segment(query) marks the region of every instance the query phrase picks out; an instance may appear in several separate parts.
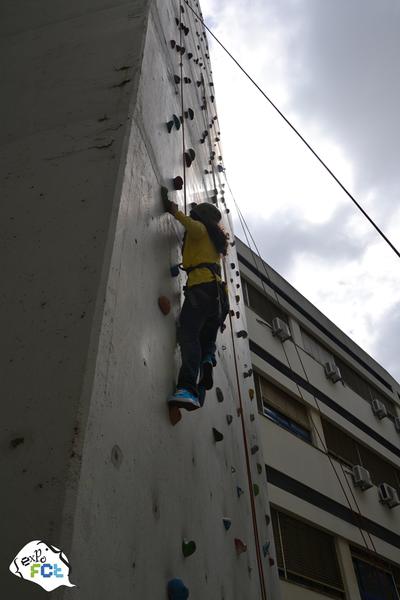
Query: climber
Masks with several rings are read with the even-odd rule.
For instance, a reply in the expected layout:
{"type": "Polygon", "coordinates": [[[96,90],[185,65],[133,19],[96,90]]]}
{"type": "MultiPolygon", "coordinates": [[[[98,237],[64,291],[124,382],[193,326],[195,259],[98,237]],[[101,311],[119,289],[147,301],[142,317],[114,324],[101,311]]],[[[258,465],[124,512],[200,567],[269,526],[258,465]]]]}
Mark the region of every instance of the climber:
{"type": "Polygon", "coordinates": [[[183,261],[182,266],[188,276],[183,307],[180,314],[178,339],[181,349],[182,365],[179,373],[176,391],[168,400],[169,406],[175,406],[189,410],[200,408],[198,389],[202,387],[205,391],[213,387],[213,368],[216,364],[215,357],[215,344],[219,327],[223,329],[223,323],[229,311],[229,302],[225,284],[221,279],[220,257],[227,254],[228,236],[219,224],[221,220],[221,213],[214,205],[206,202],[198,205],[194,204],[189,217],[179,210],[177,204],[168,200],[167,190],[163,188],[162,195],[165,209],[186,228],[182,250],[183,261]],[[197,386],[197,380],[200,372],[200,380],[197,386]]]}

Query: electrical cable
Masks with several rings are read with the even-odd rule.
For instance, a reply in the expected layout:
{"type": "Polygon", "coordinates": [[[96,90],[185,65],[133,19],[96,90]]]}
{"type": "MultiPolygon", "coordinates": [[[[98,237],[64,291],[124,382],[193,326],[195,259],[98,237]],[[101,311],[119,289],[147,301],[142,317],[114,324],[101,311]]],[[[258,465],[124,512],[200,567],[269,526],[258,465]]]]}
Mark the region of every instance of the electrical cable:
{"type": "Polygon", "coordinates": [[[314,156],[331,176],[350,199],[375,229],[378,233],[396,254],[400,259],[400,252],[389,239],[375,222],[368,214],[351,193],[333,172],[305,138],[283,113],[249,74],[215,35],[203,20],[191,6],[187,0],[185,0],[185,3],[201,22],[205,28],[243,73],[257,89],[292,130],[306,146],[314,156]]]}

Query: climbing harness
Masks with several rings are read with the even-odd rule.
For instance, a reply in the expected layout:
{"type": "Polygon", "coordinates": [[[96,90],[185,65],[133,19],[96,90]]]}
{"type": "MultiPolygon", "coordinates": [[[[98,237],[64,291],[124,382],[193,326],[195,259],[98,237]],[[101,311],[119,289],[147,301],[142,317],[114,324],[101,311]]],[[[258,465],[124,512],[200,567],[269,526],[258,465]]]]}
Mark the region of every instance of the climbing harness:
{"type": "MultiPolygon", "coordinates": [[[[178,266],[189,275],[194,269],[204,268],[208,269],[212,274],[217,285],[218,303],[218,317],[221,333],[225,328],[224,322],[229,312],[229,298],[226,283],[221,280],[221,266],[215,263],[199,263],[199,264],[185,268],[181,265],[178,266]]],[[[184,290],[186,295],[191,288],[185,285],[184,290]]]]}

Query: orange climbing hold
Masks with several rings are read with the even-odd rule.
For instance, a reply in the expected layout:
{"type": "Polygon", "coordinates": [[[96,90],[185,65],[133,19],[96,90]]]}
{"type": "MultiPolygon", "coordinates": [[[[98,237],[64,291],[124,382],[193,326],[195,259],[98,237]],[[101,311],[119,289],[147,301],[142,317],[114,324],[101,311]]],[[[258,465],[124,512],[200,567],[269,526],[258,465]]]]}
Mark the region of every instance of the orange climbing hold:
{"type": "Polygon", "coordinates": [[[255,395],[255,393],[254,389],[250,388],[248,391],[249,396],[250,400],[253,400],[255,395]]]}
{"type": "Polygon", "coordinates": [[[171,304],[169,299],[165,296],[160,296],[158,299],[158,304],[161,311],[164,315],[168,315],[171,309],[171,304]]]}

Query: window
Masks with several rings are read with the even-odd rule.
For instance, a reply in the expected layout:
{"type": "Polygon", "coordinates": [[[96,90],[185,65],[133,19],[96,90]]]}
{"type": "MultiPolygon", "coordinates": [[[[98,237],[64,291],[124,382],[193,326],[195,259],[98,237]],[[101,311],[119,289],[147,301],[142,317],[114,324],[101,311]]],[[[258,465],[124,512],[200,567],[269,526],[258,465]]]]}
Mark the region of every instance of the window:
{"type": "Polygon", "coordinates": [[[333,361],[339,367],[344,383],[365,400],[371,403],[374,398],[381,400],[385,405],[388,411],[388,415],[393,419],[395,415],[395,410],[394,403],[380,392],[376,387],[371,384],[361,376],[351,367],[341,359],[333,354],[317,340],[313,336],[301,329],[304,350],[316,360],[323,365],[328,361],[333,361]]]}
{"type": "Polygon", "coordinates": [[[341,372],[344,381],[350,388],[367,401],[371,403],[374,398],[378,399],[384,403],[390,416],[394,419],[395,413],[394,403],[380,392],[380,391],[364,379],[352,368],[336,356],[335,361],[341,372]]]}
{"type": "Polygon", "coordinates": [[[323,346],[313,337],[302,329],[301,330],[304,350],[313,357],[317,361],[324,365],[327,361],[335,361],[334,355],[330,352],[323,346]]]}
{"type": "Polygon", "coordinates": [[[336,553],[334,537],[285,513],[272,509],[271,513],[277,557],[277,561],[280,577],[287,580],[336,598],[345,598],[342,579],[336,553]]]}
{"type": "Polygon", "coordinates": [[[352,558],[362,600],[368,600],[372,598],[375,600],[398,600],[400,597],[400,568],[384,560],[377,556],[357,548],[351,547],[352,558]]]}
{"type": "Polygon", "coordinates": [[[275,304],[265,295],[247,281],[245,283],[247,299],[246,300],[247,305],[263,319],[268,323],[271,324],[273,319],[277,316],[287,323],[288,323],[288,316],[279,306],[275,304]]]}
{"type": "Polygon", "coordinates": [[[368,470],[371,476],[372,481],[376,486],[384,482],[396,488],[400,488],[400,471],[390,463],[343,431],[325,419],[322,419],[322,423],[327,447],[329,453],[346,464],[352,466],[359,464],[368,470]]]}
{"type": "Polygon", "coordinates": [[[306,407],[302,404],[265,379],[257,373],[255,373],[255,378],[258,406],[259,413],[272,420],[277,424],[306,441],[311,443],[312,439],[310,429],[307,411],[306,407]]]}

